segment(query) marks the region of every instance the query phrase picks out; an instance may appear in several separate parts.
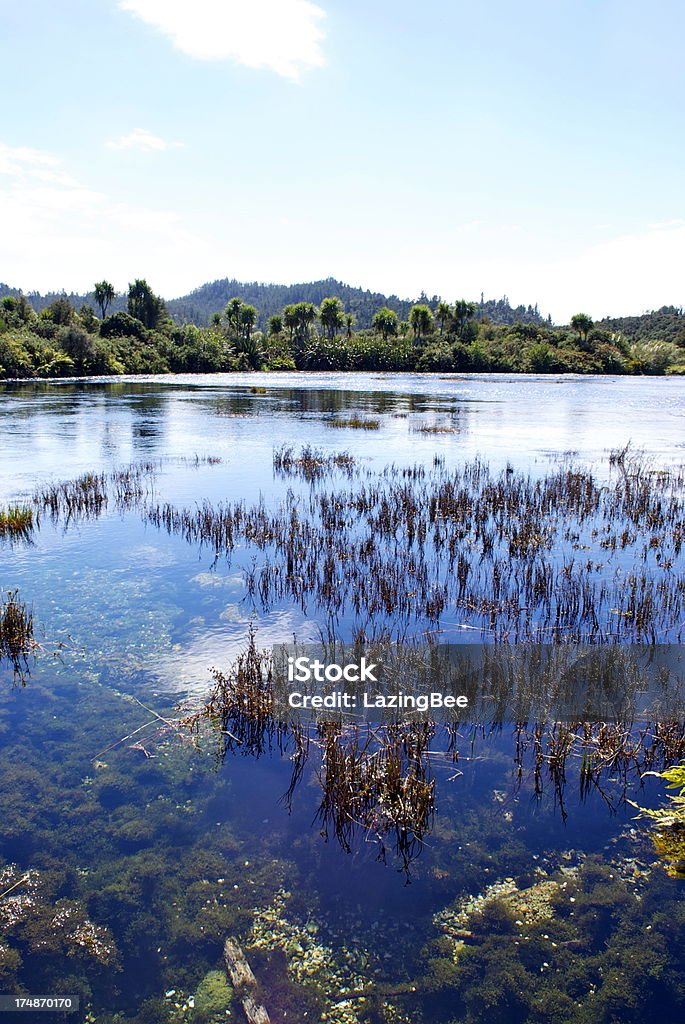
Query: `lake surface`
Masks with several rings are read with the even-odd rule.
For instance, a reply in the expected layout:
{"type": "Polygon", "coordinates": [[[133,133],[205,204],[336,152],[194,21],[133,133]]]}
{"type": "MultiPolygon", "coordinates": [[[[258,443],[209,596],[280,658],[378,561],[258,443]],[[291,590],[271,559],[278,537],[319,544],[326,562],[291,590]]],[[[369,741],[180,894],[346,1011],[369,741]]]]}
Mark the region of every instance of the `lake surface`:
{"type": "MultiPolygon", "coordinates": [[[[571,762],[563,785],[535,776],[528,753],[517,770],[512,728],[461,737],[456,762],[439,730],[431,743],[437,810],[409,864],[381,828],[358,828],[345,849],[319,816],[321,764],[314,755],[288,802],[292,749],[217,754],[216,743],[167,726],[184,700],[196,705],[212,686],[212,667],[227,670],[254,628],[259,646],[317,639],[333,620],[314,590],[300,601],[286,588],[265,601],[249,589],[250,574],[278,568],[278,551],[240,538],[229,556],[178,531],[159,529],[140,506],[195,508],[239,503],[271,513],[297,505],[303,520],[316,492],[394,486],[402,471],[418,465],[435,484],[479,460],[495,478],[538,481],[569,465],[615,487],[609,453],[632,445],[657,469],[681,466],[685,439],[685,380],[474,375],[235,374],[0,385],[0,506],[30,500],[38,487],[157,459],[144,502],[108,506],[98,515],[42,519],[30,542],[0,540],[0,590],[17,591],[32,608],[40,649],[20,686],[9,667],[0,670],[0,894],[0,949],[0,992],[80,995],[82,1010],[62,1019],[124,1024],[245,1020],[238,999],[229,1004],[220,976],[224,938],[237,935],[246,950],[272,1021],[386,1022],[615,1021],[679,1019],[685,1009],[683,884],[657,858],[648,828],[625,802],[626,782],[614,771],[586,793],[571,762]],[[335,472],[316,484],[274,471],[274,452],[284,446],[352,456],[357,477],[335,472]]],[[[575,542],[549,537],[547,560],[603,563],[591,571],[607,590],[605,615],[621,610],[621,581],[636,563],[658,589],[664,578],[676,585],[685,568],[677,551],[637,554],[639,544],[608,554],[588,519],[575,542]]],[[[438,621],[417,606],[402,627],[482,639],[483,619],[451,593],[438,621]]],[[[632,775],[626,794],[644,805],[664,802],[662,783],[632,775]]],[[[347,640],[359,626],[350,579],[334,623],[347,640]]],[[[676,612],[657,623],[660,641],[679,642],[676,612]]],[[[430,586],[451,574],[429,551],[426,562],[430,586]]],[[[350,539],[361,544],[364,535],[348,525],[350,539]]]]}

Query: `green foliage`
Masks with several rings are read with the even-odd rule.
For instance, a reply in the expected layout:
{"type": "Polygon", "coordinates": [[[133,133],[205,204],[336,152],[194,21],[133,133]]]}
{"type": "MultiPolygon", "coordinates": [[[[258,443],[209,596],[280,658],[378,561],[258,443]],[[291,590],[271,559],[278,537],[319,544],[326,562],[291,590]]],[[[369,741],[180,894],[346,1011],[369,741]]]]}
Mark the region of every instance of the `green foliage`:
{"type": "Polygon", "coordinates": [[[320,307],[319,314],[320,323],[325,336],[331,341],[341,332],[345,324],[345,315],[342,301],[338,298],[325,298],[322,302],[320,307]]]}
{"type": "MultiPolygon", "coordinates": [[[[573,318],[571,328],[551,326],[531,307],[512,310],[506,298],[496,303],[473,303],[461,298],[451,306],[435,298],[406,306],[409,319],[401,322],[398,310],[386,304],[363,316],[361,330],[355,330],[355,313],[345,306],[343,285],[340,298],[324,294],[319,308],[311,301],[292,302],[270,316],[266,332],[258,330],[265,314],[236,294],[213,319],[210,327],[174,324],[166,318],[166,306],[142,279],[129,286],[128,312],[116,308],[122,297],[112,295],[107,281],[98,282],[94,293],[102,311],[112,307],[117,311],[99,321],[90,306],[82,305],[77,315],[71,297],[57,294],[37,316],[23,294],[7,294],[0,301],[0,377],[53,377],[88,374],[220,372],[257,369],[289,370],[465,372],[636,374],[685,373],[685,348],[660,340],[629,342],[626,337],[580,313],[573,318]],[[487,311],[508,322],[494,322],[487,311]]],[[[667,315],[680,318],[679,310],[667,315]]]]}
{"type": "Polygon", "coordinates": [[[227,980],[224,972],[215,970],[207,973],[196,990],[195,999],[195,1005],[191,1017],[192,1024],[213,1024],[217,1021],[224,1021],[226,1017],[226,1011],[230,1009],[233,997],[233,991],[227,980]]]}
{"type": "Polygon", "coordinates": [[[472,323],[477,311],[477,307],[475,303],[462,299],[456,301],[454,307],[452,314],[452,331],[460,341],[467,343],[475,337],[472,329],[475,325],[472,323]]]}
{"type": "Polygon", "coordinates": [[[409,322],[415,338],[419,343],[425,336],[431,332],[433,325],[433,315],[428,305],[424,304],[416,304],[411,308],[409,316],[409,322]]]}
{"type": "Polygon", "coordinates": [[[374,329],[384,340],[397,335],[399,322],[397,313],[387,307],[383,307],[374,315],[372,323],[374,329]]]}
{"type": "Polygon", "coordinates": [[[143,279],[137,279],[129,285],[127,307],[129,315],[138,320],[149,329],[156,329],[166,314],[166,308],[162,299],[154,294],[147,282],[143,279]]]}
{"type": "Polygon", "coordinates": [[[284,326],[288,332],[294,351],[295,362],[299,366],[302,360],[303,351],[317,317],[317,309],[311,302],[301,302],[286,306],[283,312],[283,320],[284,326]]]}
{"type": "Polygon", "coordinates": [[[685,352],[681,349],[672,344],[661,341],[653,340],[649,341],[639,341],[629,347],[629,365],[633,373],[656,375],[662,375],[670,371],[674,368],[685,367],[685,352]]]}
{"type": "Polygon", "coordinates": [[[128,313],[122,312],[118,312],[102,321],[100,328],[100,335],[104,338],[133,337],[143,341],[146,338],[147,332],[143,323],[128,313]]]}
{"type": "Polygon", "coordinates": [[[95,301],[99,308],[102,320],[106,317],[108,308],[114,300],[116,295],[114,287],[110,282],[105,280],[95,283],[93,292],[95,301]]]}
{"type": "Polygon", "coordinates": [[[666,862],[669,874],[679,878],[685,878],[685,765],[676,765],[660,773],[647,772],[667,781],[667,789],[678,791],[674,795],[668,794],[668,803],[664,806],[656,809],[644,808],[630,801],[640,812],[641,816],[648,818],[654,822],[657,829],[653,838],[656,850],[661,859],[666,862]]]}
{"type": "Polygon", "coordinates": [[[587,342],[589,333],[594,325],[592,318],[588,315],[583,313],[578,313],[573,316],[570,322],[572,327],[577,333],[579,340],[583,343],[587,342]]]}
{"type": "Polygon", "coordinates": [[[282,333],[284,327],[283,316],[280,314],[274,314],[269,318],[268,325],[268,333],[270,336],[279,335],[282,333]]]}
{"type": "Polygon", "coordinates": [[[58,326],[66,326],[74,322],[76,315],[75,310],[70,301],[65,297],[60,297],[42,311],[41,317],[52,322],[58,326]]]}
{"type": "Polygon", "coordinates": [[[673,306],[664,306],[657,310],[648,312],[638,316],[616,318],[603,320],[602,324],[612,336],[625,338],[628,343],[655,341],[666,342],[681,347],[685,347],[685,314],[682,308],[673,306]]]}

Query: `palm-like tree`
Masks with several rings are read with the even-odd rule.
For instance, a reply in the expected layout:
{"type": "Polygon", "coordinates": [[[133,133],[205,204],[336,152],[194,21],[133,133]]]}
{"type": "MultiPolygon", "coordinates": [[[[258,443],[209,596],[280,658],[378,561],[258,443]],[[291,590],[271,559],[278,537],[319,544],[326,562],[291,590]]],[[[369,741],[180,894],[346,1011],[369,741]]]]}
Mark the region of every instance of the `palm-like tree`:
{"type": "Polygon", "coordinates": [[[104,280],[94,284],[94,295],[95,301],[101,312],[101,319],[105,318],[109,307],[113,301],[116,295],[114,287],[110,282],[104,280]]]}
{"type": "Polygon", "coordinates": [[[429,307],[424,304],[417,304],[412,307],[410,313],[409,322],[414,334],[416,341],[419,342],[430,332],[433,322],[433,315],[429,307]]]}
{"type": "Polygon", "coordinates": [[[444,332],[445,327],[450,319],[452,314],[449,304],[444,302],[440,302],[437,307],[435,316],[438,323],[438,327],[439,335],[442,336],[444,332]]]}
{"type": "Polygon", "coordinates": [[[387,307],[383,307],[376,312],[373,318],[372,323],[374,329],[385,340],[397,334],[398,326],[398,317],[396,312],[387,307]]]}
{"type": "Polygon", "coordinates": [[[338,333],[342,330],[345,322],[345,316],[342,301],[338,298],[325,298],[321,304],[319,312],[319,318],[325,334],[329,340],[333,340],[338,333]]]}
{"type": "Polygon", "coordinates": [[[577,313],[571,319],[571,325],[578,335],[580,340],[584,343],[587,342],[589,333],[595,324],[589,315],[582,313],[577,313]]]}

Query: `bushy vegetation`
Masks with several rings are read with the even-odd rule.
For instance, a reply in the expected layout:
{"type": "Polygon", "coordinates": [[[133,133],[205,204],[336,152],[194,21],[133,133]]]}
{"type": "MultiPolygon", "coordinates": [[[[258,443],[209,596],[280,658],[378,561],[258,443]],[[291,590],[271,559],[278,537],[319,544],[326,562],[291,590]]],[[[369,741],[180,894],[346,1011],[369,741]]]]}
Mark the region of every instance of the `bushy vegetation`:
{"type": "Polygon", "coordinates": [[[22,294],[6,295],[0,302],[0,377],[17,378],[123,374],[224,372],[238,370],[280,370],[557,373],[660,374],[685,372],[685,332],[669,328],[682,316],[676,309],[668,313],[668,337],[660,337],[657,329],[643,337],[631,327],[630,333],[612,329],[609,321],[597,325],[584,313],[574,315],[569,326],[556,327],[530,307],[513,311],[507,302],[477,304],[461,299],[452,304],[424,297],[413,305],[397,301],[393,309],[382,295],[373,315],[355,299],[348,307],[340,296],[325,296],[317,303],[308,300],[289,303],[269,316],[236,294],[205,326],[174,322],[165,303],[143,279],[129,285],[125,310],[109,281],[97,282],[91,295],[100,315],[86,302],[78,310],[68,296],[59,296],[37,312],[22,294]]]}

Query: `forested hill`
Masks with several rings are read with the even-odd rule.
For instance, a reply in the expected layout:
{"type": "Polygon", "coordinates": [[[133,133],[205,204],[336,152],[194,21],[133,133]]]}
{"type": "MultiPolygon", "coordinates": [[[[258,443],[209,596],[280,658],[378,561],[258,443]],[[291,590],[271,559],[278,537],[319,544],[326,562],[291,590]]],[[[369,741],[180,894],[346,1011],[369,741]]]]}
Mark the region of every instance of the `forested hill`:
{"type": "MultiPolygon", "coordinates": [[[[406,320],[414,302],[425,303],[435,310],[440,300],[439,296],[427,297],[424,293],[417,299],[410,300],[349,286],[333,278],[313,282],[288,285],[240,282],[234,279],[224,278],[201,286],[187,295],[165,301],[167,308],[173,319],[182,324],[192,323],[201,326],[207,325],[214,314],[223,310],[229,300],[236,297],[258,309],[259,325],[264,330],[270,316],[281,312],[286,305],[301,302],[312,302],[318,307],[326,297],[339,297],[342,301],[346,312],[354,314],[358,329],[370,329],[373,316],[382,306],[395,310],[401,320],[406,320]]],[[[516,323],[548,323],[534,306],[512,307],[506,296],[501,299],[480,300],[477,304],[477,319],[488,319],[496,325],[512,325],[516,323]]],[[[39,312],[59,298],[66,297],[77,311],[84,304],[93,305],[93,295],[30,292],[26,296],[34,310],[39,312]]],[[[110,313],[125,311],[127,307],[126,294],[116,296],[110,307],[110,313]]],[[[9,296],[19,297],[21,291],[0,282],[0,297],[9,296]]]]}
{"type": "Polygon", "coordinates": [[[608,318],[598,323],[598,326],[604,327],[613,333],[622,335],[631,342],[644,341],[662,341],[685,347],[685,313],[682,308],[673,306],[664,306],[657,310],[630,317],[608,318]]]}
{"type": "MultiPolygon", "coordinates": [[[[417,302],[436,308],[441,299],[437,295],[430,298],[424,294],[415,299],[402,299],[395,295],[390,296],[350,286],[333,278],[327,278],[319,281],[289,285],[266,284],[255,282],[245,283],[232,279],[222,279],[203,285],[186,296],[166,302],[170,313],[181,322],[207,324],[213,313],[222,309],[231,298],[236,297],[258,309],[260,326],[264,327],[270,316],[280,312],[287,304],[309,302],[319,306],[324,299],[331,296],[341,298],[346,312],[355,315],[357,328],[368,329],[375,313],[384,306],[394,310],[402,321],[407,319],[412,306],[417,302]]],[[[545,323],[536,306],[512,308],[506,296],[498,300],[484,300],[478,303],[478,319],[486,317],[496,324],[533,323],[545,323]]]]}

